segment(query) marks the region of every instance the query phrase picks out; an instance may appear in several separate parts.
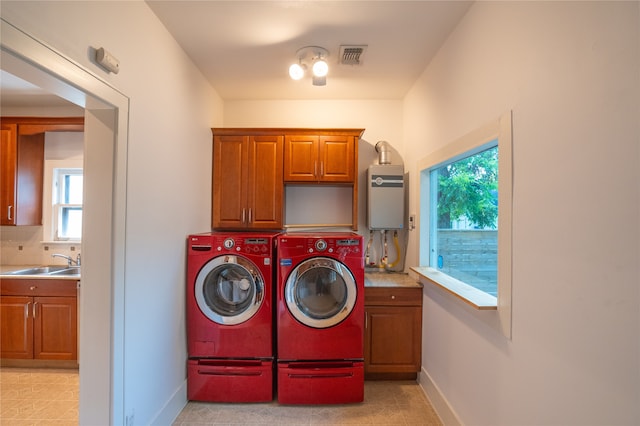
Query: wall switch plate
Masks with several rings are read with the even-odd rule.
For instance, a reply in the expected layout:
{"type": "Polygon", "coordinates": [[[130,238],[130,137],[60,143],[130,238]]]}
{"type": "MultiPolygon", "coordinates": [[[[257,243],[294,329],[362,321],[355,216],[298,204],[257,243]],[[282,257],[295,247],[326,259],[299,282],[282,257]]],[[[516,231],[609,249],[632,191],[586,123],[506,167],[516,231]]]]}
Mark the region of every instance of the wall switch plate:
{"type": "Polygon", "coordinates": [[[415,229],[416,223],[416,216],[415,214],[411,214],[409,217],[409,230],[411,230],[415,229]]]}

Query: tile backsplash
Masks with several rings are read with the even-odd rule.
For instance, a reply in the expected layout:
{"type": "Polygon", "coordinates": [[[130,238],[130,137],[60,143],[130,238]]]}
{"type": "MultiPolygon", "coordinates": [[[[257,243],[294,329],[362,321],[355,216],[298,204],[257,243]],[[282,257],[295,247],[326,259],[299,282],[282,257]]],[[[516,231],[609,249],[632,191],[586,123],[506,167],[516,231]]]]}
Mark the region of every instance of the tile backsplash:
{"type": "Polygon", "coordinates": [[[62,258],[53,258],[52,254],[56,253],[61,254],[68,255],[75,259],[81,248],[81,244],[78,242],[71,243],[63,242],[42,242],[43,230],[42,226],[4,226],[0,228],[0,264],[5,265],[41,265],[66,264],[66,260],[62,258]]]}

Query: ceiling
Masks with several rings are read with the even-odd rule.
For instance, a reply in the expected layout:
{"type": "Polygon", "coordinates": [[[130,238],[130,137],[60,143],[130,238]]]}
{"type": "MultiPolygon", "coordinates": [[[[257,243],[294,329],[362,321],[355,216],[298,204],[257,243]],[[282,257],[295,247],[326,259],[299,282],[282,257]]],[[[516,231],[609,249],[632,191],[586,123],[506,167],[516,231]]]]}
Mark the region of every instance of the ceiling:
{"type": "MultiPolygon", "coordinates": [[[[148,5],[224,100],[315,99],[402,99],[473,2],[467,1],[328,1],[324,0],[270,1],[213,0],[209,1],[145,0],[148,5]],[[296,82],[288,77],[288,66],[297,61],[296,51],[307,46],[320,46],[329,51],[328,63],[330,67],[326,86],[312,86],[310,76],[296,82]],[[366,45],[360,65],[340,65],[340,45],[366,45]]],[[[0,76],[1,106],[60,105],[60,100],[4,72],[0,76]]]]}
{"type": "Polygon", "coordinates": [[[149,6],[224,100],[248,99],[401,99],[425,69],[431,59],[470,6],[471,2],[450,1],[179,1],[147,0],[149,6]],[[306,46],[321,46],[329,51],[328,63],[330,67],[326,86],[312,86],[310,77],[295,82],[288,77],[288,66],[297,61],[296,51],[306,46]],[[367,45],[361,66],[338,65],[341,45],[367,45]]]}
{"type": "Polygon", "coordinates": [[[0,70],[0,109],[11,107],[54,107],[71,105],[68,101],[51,94],[46,91],[7,72],[0,70]]]}

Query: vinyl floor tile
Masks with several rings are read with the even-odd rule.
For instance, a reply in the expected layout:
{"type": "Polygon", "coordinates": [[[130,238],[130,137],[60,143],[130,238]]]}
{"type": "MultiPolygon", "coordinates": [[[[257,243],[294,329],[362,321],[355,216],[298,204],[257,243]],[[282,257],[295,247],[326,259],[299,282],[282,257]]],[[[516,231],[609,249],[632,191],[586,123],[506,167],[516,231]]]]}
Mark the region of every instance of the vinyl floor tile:
{"type": "Polygon", "coordinates": [[[234,404],[189,402],[174,422],[172,426],[190,426],[211,425],[215,426],[236,425],[280,425],[325,426],[343,425],[356,426],[368,425],[391,426],[411,425],[416,426],[441,426],[442,424],[428,400],[417,383],[413,381],[365,381],[365,402],[358,404],[330,405],[280,405],[276,402],[253,404],[234,404]]]}
{"type": "MultiPolygon", "coordinates": [[[[413,381],[365,381],[365,399],[363,403],[338,405],[281,405],[274,401],[267,403],[243,404],[188,402],[172,426],[196,426],[255,425],[284,426],[288,425],[305,426],[332,426],[337,425],[360,426],[364,425],[391,426],[442,426],[441,422],[418,384],[413,381]]],[[[78,422],[78,393],[79,379],[77,370],[22,369],[17,368],[1,368],[0,373],[0,424],[16,426],[76,426],[78,422]]]]}
{"type": "Polygon", "coordinates": [[[78,424],[78,389],[79,383],[77,370],[55,369],[36,369],[4,368],[0,369],[0,424],[16,426],[74,426],[78,424]]]}

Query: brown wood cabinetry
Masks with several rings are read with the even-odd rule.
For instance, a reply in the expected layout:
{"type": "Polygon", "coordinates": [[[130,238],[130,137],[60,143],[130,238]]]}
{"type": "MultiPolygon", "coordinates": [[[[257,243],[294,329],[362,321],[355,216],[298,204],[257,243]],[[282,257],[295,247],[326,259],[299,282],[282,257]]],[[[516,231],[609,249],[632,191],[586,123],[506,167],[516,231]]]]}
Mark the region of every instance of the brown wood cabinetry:
{"type": "Polygon", "coordinates": [[[357,184],[357,150],[359,138],[365,129],[313,129],[291,128],[213,128],[212,229],[282,229],[284,225],[284,188],[286,184],[299,185],[345,185],[353,187],[352,228],[357,231],[357,204],[358,199],[357,184]]]}
{"type": "Polygon", "coordinates": [[[353,134],[327,135],[285,135],[284,164],[284,182],[344,183],[353,184],[356,173],[356,147],[361,131],[353,134]]]}
{"type": "Polygon", "coordinates": [[[0,147],[0,225],[10,225],[15,224],[15,191],[17,156],[17,124],[8,124],[3,121],[0,125],[1,140],[0,147]]]}
{"type": "Polygon", "coordinates": [[[366,287],[365,292],[365,347],[364,351],[365,365],[365,377],[369,379],[415,379],[421,367],[421,332],[422,310],[422,289],[418,287],[366,287]]]}
{"type": "Polygon", "coordinates": [[[2,290],[0,301],[1,329],[0,357],[4,359],[70,360],[77,360],[77,284],[76,280],[0,279],[2,290]]]}
{"type": "Polygon", "coordinates": [[[0,167],[0,225],[42,225],[42,204],[44,161],[44,144],[45,132],[52,131],[83,131],[84,117],[56,118],[26,117],[2,117],[0,121],[1,140],[0,153],[1,158],[0,167]]]}
{"type": "Polygon", "coordinates": [[[282,177],[283,135],[257,135],[235,134],[214,129],[212,198],[213,204],[212,225],[213,229],[281,229],[283,224],[283,182],[282,177]]]}

